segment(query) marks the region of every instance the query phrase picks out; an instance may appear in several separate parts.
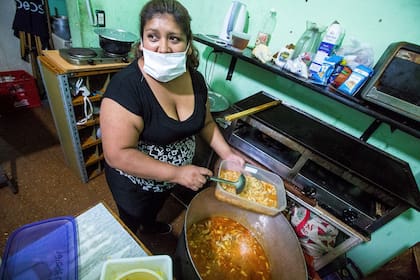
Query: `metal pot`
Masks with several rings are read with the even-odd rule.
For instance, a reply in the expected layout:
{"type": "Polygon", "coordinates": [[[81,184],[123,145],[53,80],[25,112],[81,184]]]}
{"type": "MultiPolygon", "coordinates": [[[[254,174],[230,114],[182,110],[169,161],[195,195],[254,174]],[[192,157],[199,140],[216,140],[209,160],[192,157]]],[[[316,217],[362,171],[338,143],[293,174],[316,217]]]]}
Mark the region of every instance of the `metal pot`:
{"type": "Polygon", "coordinates": [[[70,40],[71,36],[70,31],[68,18],[65,16],[59,16],[55,15],[57,16],[52,17],[52,30],[54,34],[65,40],[70,40]]]}
{"type": "Polygon", "coordinates": [[[95,33],[99,35],[99,43],[101,48],[106,52],[111,54],[124,55],[128,54],[131,49],[132,44],[137,40],[137,36],[133,33],[118,29],[99,28],[94,30],[95,33]]]}
{"type": "Polygon", "coordinates": [[[210,187],[197,194],[191,202],[187,210],[182,234],[177,247],[175,261],[177,265],[176,268],[177,279],[201,279],[198,272],[195,267],[188,248],[187,231],[190,225],[208,217],[215,216],[222,216],[230,218],[240,223],[253,233],[255,237],[262,246],[270,262],[272,271],[273,279],[307,279],[307,273],[305,261],[299,241],[290,224],[282,214],[275,216],[270,216],[254,213],[217,200],[214,194],[215,190],[214,187],[210,187]]]}

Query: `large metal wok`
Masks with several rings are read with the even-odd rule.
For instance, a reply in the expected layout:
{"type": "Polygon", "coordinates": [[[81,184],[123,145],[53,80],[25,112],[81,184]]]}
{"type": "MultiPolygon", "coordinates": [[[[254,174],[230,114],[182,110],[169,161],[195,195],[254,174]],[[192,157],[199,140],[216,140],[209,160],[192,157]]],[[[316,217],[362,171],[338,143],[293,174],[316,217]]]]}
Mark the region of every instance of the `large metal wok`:
{"type": "Polygon", "coordinates": [[[217,200],[214,194],[215,188],[211,186],[197,194],[191,202],[187,210],[184,225],[183,233],[178,244],[177,255],[178,268],[180,271],[178,277],[182,277],[182,279],[201,279],[191,258],[188,247],[187,232],[189,226],[205,218],[213,216],[223,216],[234,220],[240,223],[253,233],[255,237],[263,247],[268,258],[271,264],[272,272],[272,279],[280,280],[283,279],[307,279],[307,272],[304,258],[300,244],[291,226],[287,220],[283,215],[271,216],[263,215],[248,211],[217,200]]]}
{"type": "Polygon", "coordinates": [[[98,28],[93,31],[99,36],[99,43],[101,48],[110,54],[122,55],[126,55],[131,49],[133,43],[138,39],[136,35],[130,32],[119,29],[98,28]]]}

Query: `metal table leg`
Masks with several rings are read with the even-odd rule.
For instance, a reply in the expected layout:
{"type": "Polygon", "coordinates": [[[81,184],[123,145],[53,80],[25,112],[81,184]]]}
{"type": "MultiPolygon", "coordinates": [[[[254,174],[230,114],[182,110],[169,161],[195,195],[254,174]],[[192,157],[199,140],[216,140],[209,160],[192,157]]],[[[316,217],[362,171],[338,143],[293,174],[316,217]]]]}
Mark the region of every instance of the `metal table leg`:
{"type": "Polygon", "coordinates": [[[9,179],[7,175],[1,167],[0,168],[0,187],[5,187],[7,186],[11,188],[13,193],[16,194],[18,193],[18,189],[13,179],[9,179]]]}

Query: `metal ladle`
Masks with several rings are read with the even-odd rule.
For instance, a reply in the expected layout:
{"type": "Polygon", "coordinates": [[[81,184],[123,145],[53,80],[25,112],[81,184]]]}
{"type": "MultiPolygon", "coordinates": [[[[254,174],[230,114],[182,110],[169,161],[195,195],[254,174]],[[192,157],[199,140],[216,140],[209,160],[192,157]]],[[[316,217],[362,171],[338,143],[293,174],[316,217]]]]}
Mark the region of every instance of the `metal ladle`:
{"type": "Polygon", "coordinates": [[[223,179],[216,177],[207,177],[207,179],[216,182],[223,183],[231,185],[235,187],[236,193],[236,194],[240,194],[244,189],[246,184],[246,179],[244,175],[242,174],[241,174],[238,179],[237,181],[232,181],[223,179]]]}

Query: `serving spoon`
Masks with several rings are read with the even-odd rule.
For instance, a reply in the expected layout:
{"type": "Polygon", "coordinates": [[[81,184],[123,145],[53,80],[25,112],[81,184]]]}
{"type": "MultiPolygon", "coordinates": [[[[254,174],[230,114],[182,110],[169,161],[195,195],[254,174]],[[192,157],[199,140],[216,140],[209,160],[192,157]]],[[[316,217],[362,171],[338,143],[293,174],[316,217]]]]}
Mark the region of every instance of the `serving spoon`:
{"type": "Polygon", "coordinates": [[[223,179],[218,177],[208,176],[207,179],[216,182],[223,183],[231,185],[235,187],[236,194],[240,194],[244,189],[246,184],[246,179],[244,175],[242,174],[241,174],[238,179],[237,181],[232,181],[223,179]]]}

